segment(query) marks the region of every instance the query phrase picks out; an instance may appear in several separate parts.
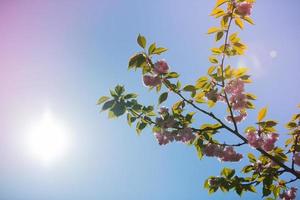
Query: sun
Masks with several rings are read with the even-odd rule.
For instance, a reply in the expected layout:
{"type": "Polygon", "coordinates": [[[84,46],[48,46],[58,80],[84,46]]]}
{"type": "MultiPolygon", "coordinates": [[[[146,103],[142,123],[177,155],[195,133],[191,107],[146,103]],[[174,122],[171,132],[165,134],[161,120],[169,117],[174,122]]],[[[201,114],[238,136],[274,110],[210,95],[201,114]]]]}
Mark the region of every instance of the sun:
{"type": "Polygon", "coordinates": [[[66,127],[54,118],[52,112],[46,111],[40,120],[38,120],[31,124],[26,137],[26,144],[29,155],[33,158],[38,160],[47,165],[52,164],[57,161],[63,158],[68,153],[70,146],[70,140],[69,133],[66,127]]]}

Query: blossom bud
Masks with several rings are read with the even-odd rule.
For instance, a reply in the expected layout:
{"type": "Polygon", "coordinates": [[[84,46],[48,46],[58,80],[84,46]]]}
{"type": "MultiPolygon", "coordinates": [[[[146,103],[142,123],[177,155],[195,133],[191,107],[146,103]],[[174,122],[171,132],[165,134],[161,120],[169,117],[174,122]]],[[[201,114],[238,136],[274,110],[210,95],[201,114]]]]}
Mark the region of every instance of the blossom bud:
{"type": "Polygon", "coordinates": [[[160,84],[161,84],[161,80],[160,77],[157,76],[153,77],[155,76],[145,75],[143,77],[143,81],[145,85],[146,86],[150,86],[154,87],[160,84]]]}
{"type": "Polygon", "coordinates": [[[241,2],[243,3],[239,3],[237,6],[238,15],[239,14],[242,16],[247,16],[251,15],[252,7],[253,7],[252,3],[246,2],[241,2]]]}
{"type": "Polygon", "coordinates": [[[168,72],[169,68],[169,67],[166,61],[164,60],[161,60],[157,61],[154,65],[154,71],[153,69],[154,73],[155,73],[159,75],[162,74],[166,74],[168,72]]]}

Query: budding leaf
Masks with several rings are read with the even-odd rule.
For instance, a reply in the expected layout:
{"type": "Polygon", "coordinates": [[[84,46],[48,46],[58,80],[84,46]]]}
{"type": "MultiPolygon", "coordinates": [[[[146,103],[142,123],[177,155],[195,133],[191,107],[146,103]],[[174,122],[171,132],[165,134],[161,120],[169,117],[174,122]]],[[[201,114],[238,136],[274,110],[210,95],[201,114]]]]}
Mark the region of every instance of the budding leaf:
{"type": "Polygon", "coordinates": [[[137,41],[140,47],[145,48],[146,46],[146,38],[143,36],[139,34],[138,39],[137,37],[137,41]]]}
{"type": "Polygon", "coordinates": [[[259,112],[258,116],[257,117],[258,122],[261,122],[265,117],[267,113],[267,108],[265,107],[266,108],[262,108],[259,112]]]}

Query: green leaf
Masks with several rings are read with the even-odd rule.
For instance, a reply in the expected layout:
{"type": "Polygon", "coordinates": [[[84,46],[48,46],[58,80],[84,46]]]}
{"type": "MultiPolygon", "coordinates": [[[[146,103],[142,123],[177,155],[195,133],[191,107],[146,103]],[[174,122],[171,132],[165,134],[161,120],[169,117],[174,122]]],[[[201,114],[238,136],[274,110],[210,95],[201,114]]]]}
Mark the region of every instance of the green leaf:
{"type": "Polygon", "coordinates": [[[248,173],[252,171],[253,170],[253,166],[252,165],[248,165],[246,166],[242,169],[243,174],[244,173],[248,173]]]}
{"type": "Polygon", "coordinates": [[[256,100],[258,98],[254,95],[249,93],[246,94],[247,99],[252,100],[256,100]]]}
{"type": "Polygon", "coordinates": [[[104,96],[102,96],[102,98],[101,96],[97,102],[97,105],[100,105],[110,99],[110,97],[104,96]]]}
{"type": "Polygon", "coordinates": [[[259,112],[257,118],[258,122],[261,122],[265,117],[267,113],[267,108],[265,107],[266,108],[262,108],[259,112]]]}
{"type": "Polygon", "coordinates": [[[125,91],[125,90],[124,86],[118,85],[115,87],[115,92],[119,95],[123,94],[125,91]]]}
{"type": "Polygon", "coordinates": [[[240,196],[241,196],[243,192],[243,188],[241,186],[237,186],[236,189],[236,193],[240,196]]]}
{"type": "Polygon", "coordinates": [[[132,120],[131,122],[132,116],[129,112],[127,115],[127,122],[130,127],[132,124],[132,120]]]}
{"type": "Polygon", "coordinates": [[[167,78],[178,78],[179,76],[179,74],[175,72],[171,72],[167,74],[166,77],[167,78]]]}
{"type": "Polygon", "coordinates": [[[194,92],[196,90],[195,86],[191,85],[186,85],[183,89],[183,91],[194,92]]]}
{"type": "Polygon", "coordinates": [[[152,54],[156,54],[159,55],[164,52],[168,50],[167,48],[160,47],[155,49],[154,49],[152,53],[152,54]]]}
{"type": "Polygon", "coordinates": [[[198,158],[201,159],[203,158],[203,153],[201,147],[199,145],[195,145],[195,146],[197,153],[198,158]]]}
{"type": "Polygon", "coordinates": [[[114,114],[117,118],[118,117],[122,115],[126,112],[126,108],[124,104],[120,103],[116,103],[111,109],[111,110],[114,114]]]}
{"type": "Polygon", "coordinates": [[[233,177],[235,173],[235,170],[233,169],[228,168],[224,168],[221,173],[221,175],[223,175],[225,177],[229,179],[233,177]]]}
{"type": "Polygon", "coordinates": [[[168,92],[165,92],[160,95],[158,103],[160,104],[167,100],[168,96],[168,92]]]}
{"type": "Polygon", "coordinates": [[[140,68],[145,62],[146,61],[146,57],[144,53],[138,53],[140,54],[136,54],[131,57],[129,61],[128,68],[129,69],[136,68],[140,68]]]}
{"type": "Polygon", "coordinates": [[[256,193],[256,188],[252,185],[250,185],[249,188],[246,189],[251,192],[256,193]]]}
{"type": "Polygon", "coordinates": [[[136,126],[136,131],[138,134],[139,135],[143,129],[147,126],[147,123],[146,123],[139,121],[136,126]]]}
{"type": "Polygon", "coordinates": [[[153,54],[154,50],[155,52],[156,47],[156,43],[152,43],[148,49],[148,53],[149,55],[153,54]]]}
{"type": "Polygon", "coordinates": [[[288,122],[290,123],[286,124],[286,128],[291,129],[293,129],[297,127],[297,123],[295,122],[288,122]]]}
{"type": "Polygon", "coordinates": [[[125,94],[124,99],[129,99],[136,98],[138,95],[134,93],[131,93],[126,95],[125,94]]]}
{"type": "Polygon", "coordinates": [[[224,33],[225,32],[221,31],[217,33],[215,39],[215,41],[217,41],[221,40],[224,34],[224,33]]]}
{"type": "Polygon", "coordinates": [[[256,162],[256,158],[255,157],[252,153],[248,153],[248,155],[249,161],[253,163],[256,162]]]}
{"type": "Polygon", "coordinates": [[[114,104],[116,102],[113,100],[109,100],[111,101],[108,101],[103,104],[102,111],[104,111],[111,108],[114,104]]]}
{"type": "Polygon", "coordinates": [[[139,34],[138,39],[137,37],[137,41],[140,47],[145,48],[146,46],[146,41],[145,37],[139,34]]]}
{"type": "Polygon", "coordinates": [[[271,190],[265,187],[263,187],[263,197],[267,196],[271,194],[271,190]]]}

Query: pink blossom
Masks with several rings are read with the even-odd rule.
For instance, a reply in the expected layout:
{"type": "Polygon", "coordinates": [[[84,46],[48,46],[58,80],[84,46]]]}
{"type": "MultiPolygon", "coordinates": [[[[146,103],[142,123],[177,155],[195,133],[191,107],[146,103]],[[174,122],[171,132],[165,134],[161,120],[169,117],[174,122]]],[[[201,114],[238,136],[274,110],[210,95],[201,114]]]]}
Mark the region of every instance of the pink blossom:
{"type": "Polygon", "coordinates": [[[243,92],[244,92],[244,82],[240,79],[235,79],[233,80],[232,80],[227,84],[225,88],[225,92],[231,94],[239,94],[243,92]]]}
{"type": "Polygon", "coordinates": [[[175,139],[176,141],[180,141],[184,143],[187,143],[193,141],[195,139],[195,135],[193,133],[191,128],[187,127],[182,129],[181,129],[177,131],[176,132],[175,139]]]}
{"type": "Polygon", "coordinates": [[[154,73],[158,74],[158,75],[167,73],[169,69],[169,67],[166,61],[164,60],[161,60],[157,61],[154,65],[154,73]]]}
{"type": "Polygon", "coordinates": [[[280,198],[283,200],[295,200],[296,198],[297,188],[291,187],[293,188],[289,188],[291,189],[285,191],[284,193],[280,194],[280,198]]]}
{"type": "Polygon", "coordinates": [[[182,142],[186,143],[194,140],[195,138],[194,134],[193,133],[191,128],[187,127],[187,128],[182,129],[178,131],[179,136],[180,134],[181,140],[182,142]]]}
{"type": "Polygon", "coordinates": [[[272,133],[268,134],[258,135],[257,131],[251,130],[247,133],[247,138],[249,145],[255,148],[261,148],[266,151],[271,151],[275,148],[275,144],[278,139],[279,135],[276,133],[272,133]]]}
{"type": "Polygon", "coordinates": [[[242,154],[237,153],[233,148],[234,147],[225,147],[225,148],[219,145],[215,144],[208,144],[204,147],[203,152],[204,154],[209,157],[217,157],[221,160],[219,161],[235,162],[240,161],[242,158],[243,157],[242,154]]]}
{"type": "Polygon", "coordinates": [[[165,119],[158,117],[160,118],[156,118],[156,123],[162,128],[174,128],[174,127],[176,123],[176,121],[173,116],[169,116],[168,118],[163,118],[165,119]]]}
{"type": "Polygon", "coordinates": [[[278,137],[279,135],[275,133],[272,133],[268,135],[264,138],[264,142],[262,148],[266,151],[270,151],[274,149],[275,145],[275,143],[278,139],[278,137]]]}
{"type": "Polygon", "coordinates": [[[299,166],[300,166],[300,152],[296,152],[298,153],[295,153],[294,157],[293,160],[294,158],[294,163],[299,166]]]}
{"type": "Polygon", "coordinates": [[[242,93],[238,93],[236,94],[231,96],[230,101],[233,109],[236,110],[241,110],[246,108],[247,103],[246,99],[247,101],[246,95],[242,93]]]}
{"type": "Polygon", "coordinates": [[[220,158],[221,162],[222,161],[237,162],[241,160],[243,158],[242,154],[237,153],[233,148],[234,147],[228,146],[230,147],[226,147],[223,152],[222,156],[220,158]]]}
{"type": "MultiPolygon", "coordinates": [[[[240,123],[241,122],[247,117],[247,113],[245,112],[240,112],[239,115],[234,116],[234,119],[236,123],[240,123]]],[[[233,120],[231,116],[227,116],[226,118],[228,122],[232,123],[233,121],[233,120]]]]}
{"type": "Polygon", "coordinates": [[[252,130],[247,133],[247,138],[249,145],[255,148],[259,148],[261,147],[263,143],[263,139],[258,136],[257,131],[254,131],[252,130]]]}
{"type": "Polygon", "coordinates": [[[222,153],[223,149],[218,145],[216,144],[212,144],[210,143],[208,144],[204,147],[203,152],[206,156],[211,157],[215,157],[213,156],[219,157],[222,153]]]}
{"type": "Polygon", "coordinates": [[[248,2],[241,2],[243,3],[239,3],[237,6],[237,10],[240,15],[243,16],[251,15],[251,11],[252,11],[253,4],[248,2]]]}
{"type": "Polygon", "coordinates": [[[161,84],[161,80],[160,77],[156,76],[155,77],[150,75],[144,75],[143,77],[143,81],[146,86],[150,86],[154,87],[160,84],[161,84]]]}
{"type": "Polygon", "coordinates": [[[155,136],[160,146],[161,145],[165,145],[174,140],[174,136],[173,136],[172,132],[169,131],[164,129],[161,129],[161,131],[156,133],[155,132],[155,136]]]}

